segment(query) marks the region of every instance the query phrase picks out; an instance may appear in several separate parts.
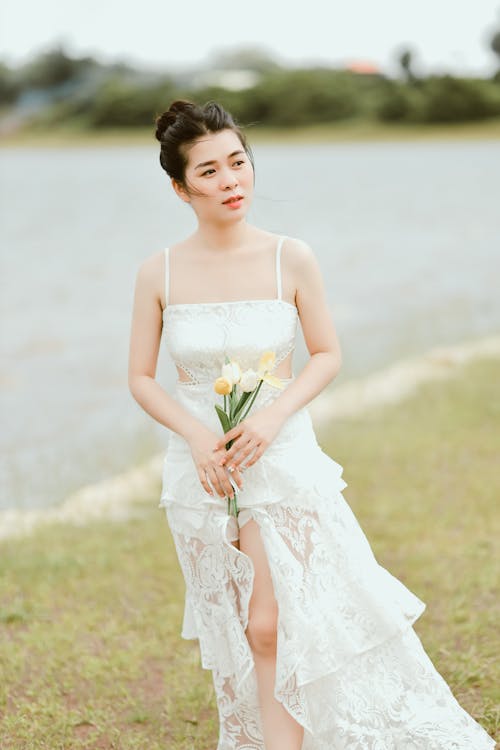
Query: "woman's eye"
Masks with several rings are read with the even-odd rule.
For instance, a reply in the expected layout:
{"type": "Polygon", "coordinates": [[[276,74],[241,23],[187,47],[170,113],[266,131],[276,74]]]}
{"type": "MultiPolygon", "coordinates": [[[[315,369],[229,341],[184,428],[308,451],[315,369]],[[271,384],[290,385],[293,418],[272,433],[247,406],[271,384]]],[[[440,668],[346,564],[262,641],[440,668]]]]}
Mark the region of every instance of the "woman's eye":
{"type": "Polygon", "coordinates": [[[210,169],[207,170],[202,173],[202,176],[204,176],[208,174],[209,172],[213,172],[216,170],[210,169]]]}
{"type": "Polygon", "coordinates": [[[233,164],[235,165],[240,165],[245,163],[245,160],[238,160],[238,161],[233,164]]]}

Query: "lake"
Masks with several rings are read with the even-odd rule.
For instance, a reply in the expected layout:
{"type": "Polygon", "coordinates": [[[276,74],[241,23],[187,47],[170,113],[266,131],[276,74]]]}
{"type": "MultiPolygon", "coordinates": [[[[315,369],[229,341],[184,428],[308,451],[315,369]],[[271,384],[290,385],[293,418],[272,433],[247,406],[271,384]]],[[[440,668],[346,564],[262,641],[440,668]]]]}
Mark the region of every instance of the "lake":
{"type": "MultiPolygon", "coordinates": [[[[2,314],[0,389],[2,430],[0,440],[0,508],[37,508],[59,504],[72,490],[121,471],[158,451],[167,442],[168,430],[153,421],[134,401],[127,387],[128,341],[135,274],[143,258],[180,240],[196,227],[192,211],[176,197],[159,163],[156,141],[149,146],[18,147],[0,149],[2,205],[1,296],[2,314]]],[[[343,366],[335,384],[366,374],[400,358],[420,353],[435,345],[454,343],[500,331],[500,216],[499,207],[500,141],[255,145],[256,190],[248,221],[274,232],[302,238],[314,249],[321,267],[343,354],[343,366]]],[[[172,389],[177,372],[162,345],[157,377],[168,392],[172,389]]],[[[297,376],[309,356],[299,331],[293,370],[297,376]]]]}

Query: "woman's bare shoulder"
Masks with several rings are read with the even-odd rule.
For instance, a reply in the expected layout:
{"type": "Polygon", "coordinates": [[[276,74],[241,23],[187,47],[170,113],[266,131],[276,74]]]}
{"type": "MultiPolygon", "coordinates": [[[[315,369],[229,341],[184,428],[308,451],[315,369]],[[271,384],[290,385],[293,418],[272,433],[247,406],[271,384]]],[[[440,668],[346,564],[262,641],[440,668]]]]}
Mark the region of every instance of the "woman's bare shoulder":
{"type": "Polygon", "coordinates": [[[163,309],[164,305],[164,287],[165,265],[165,250],[159,250],[144,258],[139,264],[136,271],[136,278],[135,283],[136,289],[139,294],[154,298],[160,304],[163,309]]]}
{"type": "Polygon", "coordinates": [[[144,279],[157,278],[160,271],[164,271],[165,257],[165,250],[163,249],[146,256],[140,263],[137,268],[137,276],[144,279]]]}
{"type": "Polygon", "coordinates": [[[294,270],[299,270],[308,264],[315,261],[315,255],[310,245],[302,239],[294,237],[286,236],[283,242],[282,251],[289,267],[294,270]]]}

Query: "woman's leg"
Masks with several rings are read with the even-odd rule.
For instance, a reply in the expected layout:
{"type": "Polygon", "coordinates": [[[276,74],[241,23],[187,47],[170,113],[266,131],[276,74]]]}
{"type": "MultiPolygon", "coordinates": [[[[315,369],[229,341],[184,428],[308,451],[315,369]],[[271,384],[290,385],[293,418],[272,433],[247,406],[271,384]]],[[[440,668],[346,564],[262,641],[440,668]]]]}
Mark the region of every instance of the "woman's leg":
{"type": "Polygon", "coordinates": [[[274,697],[275,672],[276,668],[277,618],[278,610],[268,563],[258,524],[251,518],[240,528],[240,550],[251,557],[255,572],[253,592],[249,604],[249,619],[246,633],[254,658],[259,694],[262,721],[266,750],[301,750],[303,739],[303,728],[274,697]]]}

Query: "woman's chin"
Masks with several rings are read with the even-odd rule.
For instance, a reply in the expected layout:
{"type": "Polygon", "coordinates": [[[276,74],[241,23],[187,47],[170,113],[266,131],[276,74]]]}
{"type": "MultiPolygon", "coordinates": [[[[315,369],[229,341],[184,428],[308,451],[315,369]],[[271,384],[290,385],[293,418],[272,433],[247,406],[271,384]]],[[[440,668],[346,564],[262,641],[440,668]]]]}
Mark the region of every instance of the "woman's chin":
{"type": "Polygon", "coordinates": [[[246,217],[248,212],[248,208],[226,213],[222,218],[222,223],[227,224],[236,224],[246,219],[246,217]]]}

